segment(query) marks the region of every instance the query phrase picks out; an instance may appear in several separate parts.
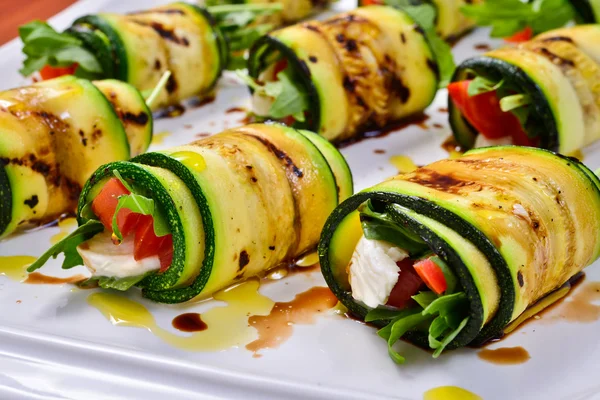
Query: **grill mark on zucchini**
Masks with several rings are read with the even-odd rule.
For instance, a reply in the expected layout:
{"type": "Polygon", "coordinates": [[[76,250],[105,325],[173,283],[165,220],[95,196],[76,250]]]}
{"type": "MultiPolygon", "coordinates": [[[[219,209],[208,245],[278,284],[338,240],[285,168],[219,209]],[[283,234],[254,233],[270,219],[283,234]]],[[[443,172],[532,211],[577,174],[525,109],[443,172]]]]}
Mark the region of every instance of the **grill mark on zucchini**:
{"type": "Polygon", "coordinates": [[[542,39],[543,42],[548,42],[563,41],[571,43],[574,43],[573,39],[569,37],[565,36],[553,36],[555,37],[550,37],[542,39]]]}
{"type": "Polygon", "coordinates": [[[165,27],[162,23],[154,21],[149,23],[142,21],[132,19],[132,23],[133,22],[139,25],[152,28],[158,35],[164,39],[183,46],[188,47],[189,45],[189,40],[185,37],[176,35],[174,29],[169,29],[165,27]]]}
{"type": "Polygon", "coordinates": [[[246,136],[253,137],[267,147],[276,157],[284,162],[287,168],[291,170],[297,178],[303,178],[304,175],[301,169],[299,169],[289,155],[280,149],[271,142],[261,137],[245,133],[243,134],[246,136]]]}
{"type": "Polygon", "coordinates": [[[549,50],[545,47],[540,47],[542,48],[537,48],[533,50],[533,51],[543,55],[555,64],[562,66],[575,67],[575,63],[571,60],[566,59],[557,55],[549,50]]]}
{"type": "Polygon", "coordinates": [[[295,233],[295,242],[289,246],[288,255],[289,256],[295,252],[300,242],[302,227],[301,214],[298,197],[299,195],[298,191],[295,186],[293,177],[300,179],[303,177],[303,173],[293,162],[286,153],[279,149],[271,142],[261,137],[247,133],[243,133],[241,134],[255,140],[262,144],[280,160],[285,168],[294,176],[292,176],[288,176],[288,184],[292,196],[294,211],[294,220],[293,224],[295,233]],[[302,175],[298,175],[299,172],[302,175]]]}
{"type": "Polygon", "coordinates": [[[464,180],[453,177],[452,174],[441,174],[434,170],[424,167],[413,173],[405,180],[414,183],[437,190],[455,194],[460,194],[466,192],[481,191],[483,186],[482,184],[471,181],[464,180]],[[476,190],[466,190],[475,187],[479,188],[476,190]]]}
{"type": "MultiPolygon", "coordinates": [[[[375,36],[382,34],[377,25],[367,19],[350,14],[342,17],[328,20],[321,23],[321,29],[315,31],[323,36],[330,45],[344,73],[345,78],[342,84],[346,91],[352,110],[349,114],[346,136],[351,136],[363,126],[369,125],[384,126],[387,120],[389,95],[388,87],[395,76],[392,71],[396,69],[388,55],[383,61],[377,56],[378,52],[373,49],[377,47],[375,36]],[[351,23],[354,28],[358,25],[362,26],[360,38],[349,37],[347,32],[351,32],[351,23]],[[371,59],[376,60],[376,67],[365,62],[364,52],[371,53],[371,59]]],[[[403,91],[403,98],[408,99],[410,92],[403,91]]],[[[378,54],[384,54],[381,50],[378,54]]],[[[402,84],[399,88],[405,88],[402,84]]]]}
{"type": "Polygon", "coordinates": [[[24,204],[28,206],[28,207],[32,209],[36,207],[39,202],[39,199],[37,195],[33,195],[32,197],[24,201],[24,204]]]}

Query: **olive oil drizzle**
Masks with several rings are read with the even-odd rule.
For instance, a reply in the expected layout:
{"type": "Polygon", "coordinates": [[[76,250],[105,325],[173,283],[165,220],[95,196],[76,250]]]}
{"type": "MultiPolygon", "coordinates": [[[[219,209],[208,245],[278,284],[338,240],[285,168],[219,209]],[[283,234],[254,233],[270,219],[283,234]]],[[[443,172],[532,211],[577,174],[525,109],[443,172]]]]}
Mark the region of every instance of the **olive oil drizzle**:
{"type": "Polygon", "coordinates": [[[268,315],[273,307],[274,301],[258,293],[259,280],[253,279],[215,294],[214,298],[227,303],[227,306],[217,306],[202,314],[202,321],[210,328],[187,336],[175,334],[159,327],[150,311],[141,304],[122,295],[104,292],[93,293],[88,298],[88,303],[100,311],[113,325],[134,327],[148,330],[166,343],[174,347],[189,351],[219,351],[246,344],[257,338],[256,330],[248,325],[248,315],[268,315]]]}

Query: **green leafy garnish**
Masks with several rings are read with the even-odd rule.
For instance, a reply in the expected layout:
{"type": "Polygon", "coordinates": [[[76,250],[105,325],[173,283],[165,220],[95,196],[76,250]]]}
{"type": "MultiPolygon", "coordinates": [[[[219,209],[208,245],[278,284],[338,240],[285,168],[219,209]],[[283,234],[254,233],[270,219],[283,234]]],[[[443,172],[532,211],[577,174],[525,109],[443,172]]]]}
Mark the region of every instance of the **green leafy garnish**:
{"type": "Polygon", "coordinates": [[[276,28],[276,26],[261,18],[282,11],[284,6],[280,3],[250,4],[230,4],[230,1],[210,0],[206,2],[208,12],[215,18],[218,27],[226,38],[230,52],[227,70],[235,70],[246,67],[246,63],[245,50],[249,49],[254,43],[258,39],[267,33],[276,28]]]}
{"type": "Polygon", "coordinates": [[[19,72],[24,76],[28,76],[41,69],[46,65],[54,67],[67,67],[77,63],[78,66],[74,75],[90,78],[99,78],[102,74],[102,68],[95,55],[84,47],[83,42],[74,36],[68,33],[59,33],[46,23],[41,21],[34,21],[19,27],[19,35],[24,45],[22,52],[26,55],[23,65],[19,72]]]}
{"type": "Polygon", "coordinates": [[[411,17],[423,30],[434,56],[438,66],[440,82],[439,84],[440,88],[444,88],[449,84],[456,67],[450,46],[437,34],[435,22],[436,18],[436,10],[432,5],[425,4],[416,6],[407,6],[401,7],[403,11],[411,17]]]}
{"type": "Polygon", "coordinates": [[[561,27],[574,19],[575,12],[569,0],[536,0],[528,2],[523,2],[519,0],[487,0],[479,4],[464,5],[461,10],[464,14],[474,20],[478,26],[492,26],[491,37],[508,37],[528,27],[536,34],[561,27]]]}
{"type": "Polygon", "coordinates": [[[403,228],[387,213],[380,213],[374,210],[372,202],[368,201],[360,210],[361,222],[363,231],[365,238],[372,240],[381,240],[392,244],[408,252],[414,258],[429,252],[429,247],[416,235],[403,228]]]}
{"type": "Polygon", "coordinates": [[[124,208],[136,213],[144,215],[151,215],[153,218],[153,224],[154,232],[157,237],[162,237],[170,234],[170,229],[166,220],[156,206],[154,200],[135,192],[133,187],[123,178],[116,169],[112,172],[131,193],[127,195],[119,196],[117,205],[112,222],[112,227],[114,235],[122,242],[123,238],[117,222],[117,217],[120,210],[124,208]]]}
{"type": "Polygon", "coordinates": [[[86,241],[96,234],[102,232],[104,228],[101,222],[94,220],[90,220],[80,226],[74,231],[62,240],[53,246],[28,267],[27,271],[30,273],[40,268],[51,258],[56,258],[59,254],[64,253],[65,259],[62,265],[62,269],[69,269],[79,265],[83,265],[83,260],[77,251],[77,246],[86,241]]]}
{"type": "Polygon", "coordinates": [[[284,118],[291,115],[297,121],[304,122],[305,118],[304,114],[309,108],[308,96],[299,85],[294,84],[291,69],[288,67],[277,74],[277,81],[260,84],[250,77],[246,71],[240,70],[236,71],[238,76],[250,87],[257,93],[262,96],[269,97],[274,99],[269,111],[269,116],[276,119],[284,118]]]}
{"type": "Polygon", "coordinates": [[[468,90],[468,94],[470,97],[489,92],[498,90],[502,86],[504,82],[503,80],[497,83],[490,80],[481,76],[477,76],[469,83],[468,90]]]}
{"type": "Polygon", "coordinates": [[[112,289],[122,291],[126,291],[144,279],[148,276],[154,274],[154,271],[150,271],[144,274],[136,276],[122,278],[106,277],[92,277],[85,281],[80,283],[79,286],[87,287],[94,286],[98,286],[105,289],[112,289]]]}
{"type": "Polygon", "coordinates": [[[390,320],[390,323],[378,331],[378,335],[388,342],[388,352],[393,361],[399,364],[405,363],[405,358],[400,355],[393,347],[398,340],[409,331],[419,329],[424,324],[428,324],[428,339],[430,347],[435,350],[432,357],[437,358],[465,327],[468,322],[468,299],[464,292],[438,296],[428,290],[412,297],[420,306],[404,310],[395,310],[383,308],[371,309],[365,318],[366,322],[390,320]]]}

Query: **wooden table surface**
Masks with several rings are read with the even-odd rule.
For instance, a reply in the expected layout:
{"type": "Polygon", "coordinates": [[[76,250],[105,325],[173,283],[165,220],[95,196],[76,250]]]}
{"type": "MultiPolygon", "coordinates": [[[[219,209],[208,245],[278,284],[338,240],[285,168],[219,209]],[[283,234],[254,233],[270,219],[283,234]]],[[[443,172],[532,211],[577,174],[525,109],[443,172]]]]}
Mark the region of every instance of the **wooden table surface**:
{"type": "Polygon", "coordinates": [[[51,17],[75,2],[75,0],[0,0],[0,21],[0,45],[5,43],[18,36],[18,26],[35,19],[45,20],[51,17]]]}

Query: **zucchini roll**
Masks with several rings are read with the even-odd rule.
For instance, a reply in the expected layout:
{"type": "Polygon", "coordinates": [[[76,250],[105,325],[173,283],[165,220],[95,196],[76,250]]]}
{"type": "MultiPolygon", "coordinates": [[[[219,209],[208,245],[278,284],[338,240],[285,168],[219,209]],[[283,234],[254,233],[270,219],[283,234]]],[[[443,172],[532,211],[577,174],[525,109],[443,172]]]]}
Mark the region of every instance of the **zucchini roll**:
{"type": "Polygon", "coordinates": [[[143,92],[148,94],[162,82],[161,78],[169,71],[170,75],[151,105],[155,108],[176,104],[193,96],[205,97],[211,95],[215,85],[228,63],[239,64],[243,61],[242,53],[252,44],[254,39],[264,34],[269,26],[253,21],[261,15],[267,15],[281,9],[280,4],[218,6],[208,10],[182,1],[146,10],[127,14],[101,13],[82,17],[76,20],[66,32],[58,33],[46,23],[35,21],[20,27],[20,37],[24,44],[23,51],[27,57],[20,72],[26,77],[39,70],[42,80],[68,74],[90,79],[116,79],[127,82],[143,92]]]}
{"type": "Polygon", "coordinates": [[[65,268],[80,264],[86,265],[92,273],[92,279],[102,287],[126,290],[136,284],[143,288],[143,295],[157,302],[178,303],[193,299],[210,297],[215,292],[236,282],[265,273],[269,269],[293,260],[316,247],[321,230],[328,216],[338,203],[351,195],[353,190],[351,173],[342,155],[327,141],[315,134],[278,125],[256,124],[229,130],[209,138],[158,153],[147,153],[127,162],[117,162],[100,167],[86,184],[80,198],[78,213],[79,228],[65,241],[49,251],[30,267],[30,271],[37,269],[58,252],[65,252],[65,268]]]}
{"type": "Polygon", "coordinates": [[[125,15],[104,13],[82,17],[75,21],[69,31],[94,51],[106,77],[114,78],[130,83],[141,91],[153,89],[166,71],[172,71],[168,81],[155,103],[157,107],[178,103],[192,96],[202,96],[208,94],[216,83],[226,64],[226,44],[220,31],[207,11],[198,7],[181,2],[125,15]]]}
{"type": "Polygon", "coordinates": [[[421,112],[432,102],[439,84],[438,64],[423,30],[407,13],[391,7],[371,5],[321,21],[310,21],[278,30],[258,40],[250,52],[248,67],[249,72],[248,83],[253,91],[253,111],[259,117],[278,120],[317,132],[332,142],[351,138],[369,129],[373,129],[421,112]]]}
{"type": "Polygon", "coordinates": [[[521,321],[526,310],[558,289],[600,256],[600,180],[578,160],[540,149],[514,146],[501,146],[471,150],[459,159],[438,161],[408,174],[400,175],[357,194],[341,204],[331,215],[325,226],[319,247],[319,253],[323,274],[329,286],[343,304],[353,313],[384,328],[378,333],[389,342],[391,356],[399,363],[404,359],[390,347],[401,337],[419,345],[433,349],[435,357],[443,350],[481,343],[500,335],[511,321],[521,321]]]}
{"type": "Polygon", "coordinates": [[[457,142],[466,149],[490,145],[512,144],[541,147],[569,155],[600,138],[600,53],[595,45],[600,39],[600,28],[596,25],[582,25],[548,32],[516,47],[502,48],[468,60],[459,66],[449,87],[449,119],[457,142]]]}
{"type": "Polygon", "coordinates": [[[152,121],[151,114],[139,92],[131,86],[123,82],[111,80],[92,82],[70,76],[66,76],[15,89],[0,92],[0,237],[7,236],[23,225],[42,224],[55,219],[62,214],[76,210],[78,197],[85,182],[98,167],[108,162],[128,159],[146,151],[152,139],[152,121]]]}
{"type": "MultiPolygon", "coordinates": [[[[410,5],[418,5],[429,4],[435,7],[436,11],[436,29],[439,35],[443,38],[451,41],[457,39],[476,26],[473,21],[467,17],[461,12],[461,8],[468,4],[478,4],[483,2],[483,0],[409,0],[405,2],[410,5]]],[[[376,5],[393,5],[398,3],[397,1],[379,0],[359,0],[359,6],[376,5]]]]}

